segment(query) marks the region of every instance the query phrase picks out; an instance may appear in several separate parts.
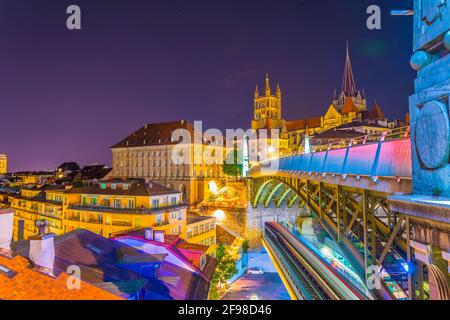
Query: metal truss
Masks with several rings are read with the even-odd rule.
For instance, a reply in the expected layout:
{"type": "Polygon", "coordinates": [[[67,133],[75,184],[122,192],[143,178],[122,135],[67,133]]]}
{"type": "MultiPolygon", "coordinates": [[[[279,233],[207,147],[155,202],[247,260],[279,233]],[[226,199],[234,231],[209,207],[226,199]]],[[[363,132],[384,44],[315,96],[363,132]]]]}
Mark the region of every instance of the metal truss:
{"type": "MultiPolygon", "coordinates": [[[[361,277],[365,278],[370,267],[377,266],[394,275],[392,276],[408,296],[412,298],[411,272],[401,274],[401,266],[396,264],[392,256],[401,257],[411,263],[411,253],[407,244],[410,234],[410,227],[406,217],[390,211],[387,198],[388,194],[362,189],[300,178],[281,176],[262,176],[251,180],[252,202],[254,208],[262,204],[266,207],[273,203],[278,208],[284,200],[290,208],[295,202],[300,206],[308,207],[316,219],[339,245],[361,277]]],[[[375,294],[380,298],[394,298],[385,287],[375,294]]]]}

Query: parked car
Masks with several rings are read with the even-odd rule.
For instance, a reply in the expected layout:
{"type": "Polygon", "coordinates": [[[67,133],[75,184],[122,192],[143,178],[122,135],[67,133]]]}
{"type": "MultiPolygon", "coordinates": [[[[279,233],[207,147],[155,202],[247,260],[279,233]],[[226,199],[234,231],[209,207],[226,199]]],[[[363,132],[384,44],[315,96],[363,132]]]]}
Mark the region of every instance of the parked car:
{"type": "Polygon", "coordinates": [[[263,275],[264,273],[263,269],[260,267],[256,267],[254,268],[250,268],[247,270],[247,274],[258,275],[263,275]]]}

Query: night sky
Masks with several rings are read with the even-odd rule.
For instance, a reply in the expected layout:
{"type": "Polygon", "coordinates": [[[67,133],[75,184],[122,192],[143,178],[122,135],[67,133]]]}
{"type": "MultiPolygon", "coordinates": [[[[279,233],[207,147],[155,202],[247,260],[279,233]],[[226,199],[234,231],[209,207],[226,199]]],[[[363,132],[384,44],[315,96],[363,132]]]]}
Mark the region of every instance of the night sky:
{"type": "Polygon", "coordinates": [[[408,96],[412,94],[414,74],[409,64],[412,48],[412,17],[389,17],[390,9],[412,9],[412,0],[279,0],[275,1],[255,0],[185,0],[181,1],[163,0],[0,0],[0,152],[9,155],[9,171],[44,169],[52,169],[64,161],[76,161],[82,164],[103,163],[110,164],[110,146],[146,123],[174,120],[202,120],[207,128],[249,128],[252,116],[253,94],[256,83],[263,87],[264,73],[269,72],[273,89],[278,81],[283,91],[283,118],[292,119],[322,115],[330,104],[334,88],[340,90],[344,65],[346,40],[350,40],[352,62],[358,89],[365,88],[370,107],[375,97],[389,118],[403,118],[408,108],[408,96]],[[82,9],[82,31],[69,31],[66,27],[66,7],[77,3],[82,9]],[[383,12],[381,32],[366,29],[366,8],[372,4],[380,5],[383,12]]]}

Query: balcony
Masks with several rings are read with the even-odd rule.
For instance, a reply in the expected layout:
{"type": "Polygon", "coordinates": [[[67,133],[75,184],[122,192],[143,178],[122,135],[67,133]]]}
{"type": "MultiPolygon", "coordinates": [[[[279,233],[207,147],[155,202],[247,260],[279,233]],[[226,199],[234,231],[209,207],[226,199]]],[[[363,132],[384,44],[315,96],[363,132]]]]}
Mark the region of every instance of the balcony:
{"type": "Polygon", "coordinates": [[[79,216],[74,215],[76,216],[69,216],[71,215],[68,216],[64,219],[71,221],[80,221],[80,216],[78,215],[79,216]]]}
{"type": "Polygon", "coordinates": [[[170,224],[169,220],[164,220],[166,221],[162,221],[154,224],[153,227],[158,228],[158,227],[162,227],[166,226],[170,224]]]}
{"type": "Polygon", "coordinates": [[[112,226],[128,227],[132,227],[132,223],[131,222],[123,221],[112,221],[112,226]]]}
{"type": "Polygon", "coordinates": [[[87,219],[83,219],[80,221],[84,223],[97,224],[103,224],[103,221],[101,219],[97,219],[89,218],[87,219]]]}
{"type": "Polygon", "coordinates": [[[121,208],[115,207],[97,206],[77,204],[69,205],[68,209],[74,210],[85,211],[104,212],[122,214],[126,213],[131,214],[155,214],[163,212],[172,211],[178,210],[178,209],[186,207],[186,203],[182,202],[174,205],[165,206],[161,206],[156,208],[121,208]]]}

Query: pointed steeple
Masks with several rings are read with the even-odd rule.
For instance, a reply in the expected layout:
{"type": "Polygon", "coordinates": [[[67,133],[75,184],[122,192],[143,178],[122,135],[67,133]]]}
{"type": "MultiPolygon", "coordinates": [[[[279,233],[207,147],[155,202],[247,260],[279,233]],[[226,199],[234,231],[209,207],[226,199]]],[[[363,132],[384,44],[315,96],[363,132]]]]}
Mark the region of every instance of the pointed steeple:
{"type": "Polygon", "coordinates": [[[259,92],[258,85],[256,85],[255,93],[254,94],[255,98],[258,98],[259,96],[259,92]]]}
{"type": "Polygon", "coordinates": [[[346,54],[346,59],[344,72],[342,88],[342,92],[348,97],[356,97],[357,93],[357,91],[353,73],[352,68],[349,51],[349,41],[347,41],[346,54]]]}
{"type": "Polygon", "coordinates": [[[277,97],[281,97],[281,89],[279,84],[277,84],[276,95],[277,97]]]}
{"type": "Polygon", "coordinates": [[[373,108],[372,109],[370,113],[373,119],[382,120],[380,119],[385,119],[384,113],[383,112],[381,108],[377,102],[377,100],[375,99],[373,108]]]}
{"type": "Polygon", "coordinates": [[[269,74],[267,73],[266,73],[265,82],[265,94],[266,96],[270,96],[271,94],[270,82],[269,78],[269,74]]]}

